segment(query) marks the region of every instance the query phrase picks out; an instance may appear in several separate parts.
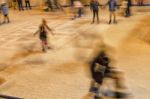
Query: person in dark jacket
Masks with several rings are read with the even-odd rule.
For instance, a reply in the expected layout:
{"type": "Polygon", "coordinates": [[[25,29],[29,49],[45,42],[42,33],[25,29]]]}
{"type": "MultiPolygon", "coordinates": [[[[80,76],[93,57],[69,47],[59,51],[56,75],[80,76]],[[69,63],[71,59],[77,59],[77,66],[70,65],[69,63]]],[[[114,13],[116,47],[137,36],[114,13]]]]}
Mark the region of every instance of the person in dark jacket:
{"type": "Polygon", "coordinates": [[[112,21],[112,17],[114,17],[113,22],[113,23],[117,23],[116,18],[116,13],[117,5],[117,1],[115,0],[110,0],[105,4],[109,6],[110,18],[109,23],[110,25],[112,21]]]}
{"type": "Polygon", "coordinates": [[[26,8],[26,9],[30,9],[31,10],[32,9],[30,4],[30,0],[25,0],[26,8]]]}
{"type": "Polygon", "coordinates": [[[96,22],[95,21],[96,16],[97,18],[97,23],[99,23],[99,10],[100,2],[99,4],[98,0],[91,0],[90,4],[90,8],[93,12],[93,19],[92,23],[96,22]]]}
{"type": "Polygon", "coordinates": [[[18,0],[18,4],[19,10],[24,10],[22,0],[18,0]]]}
{"type": "MultiPolygon", "coordinates": [[[[116,89],[124,89],[125,87],[122,82],[123,80],[120,74],[121,74],[120,72],[116,71],[114,67],[110,66],[110,60],[105,51],[100,51],[100,52],[94,60],[92,61],[90,66],[91,74],[93,81],[92,79],[90,90],[89,90],[90,92],[95,94],[94,97],[94,99],[100,99],[103,97],[98,94],[102,91],[101,88],[101,87],[105,78],[109,78],[114,80],[115,81],[115,85],[116,89]]],[[[119,96],[121,97],[125,97],[123,96],[124,94],[118,92],[118,94],[117,92],[114,96],[115,98],[119,96]]]]}
{"type": "Polygon", "coordinates": [[[127,6],[126,13],[126,17],[132,16],[131,15],[131,8],[132,4],[131,0],[127,0],[127,6]]]}

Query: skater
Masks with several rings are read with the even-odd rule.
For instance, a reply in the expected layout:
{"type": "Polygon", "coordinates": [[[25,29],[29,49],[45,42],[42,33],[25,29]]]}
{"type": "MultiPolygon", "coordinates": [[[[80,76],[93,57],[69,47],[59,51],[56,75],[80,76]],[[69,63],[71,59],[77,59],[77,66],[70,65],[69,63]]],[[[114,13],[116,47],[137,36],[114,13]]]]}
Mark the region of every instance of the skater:
{"type": "Polygon", "coordinates": [[[138,0],[138,4],[139,6],[143,6],[143,0],[138,0]]]}
{"type": "Polygon", "coordinates": [[[44,20],[43,18],[42,23],[39,27],[39,29],[34,35],[38,34],[39,32],[39,37],[41,41],[42,49],[43,52],[46,52],[46,49],[50,49],[50,47],[48,46],[47,35],[48,32],[47,31],[48,29],[51,33],[52,34],[54,35],[54,33],[53,33],[51,28],[49,28],[45,19],[44,20]]]}
{"type": "Polygon", "coordinates": [[[53,4],[52,6],[52,1],[51,0],[47,0],[48,8],[50,8],[52,12],[53,10],[54,12],[53,4]]]}
{"type": "Polygon", "coordinates": [[[4,19],[3,23],[6,23],[6,20],[8,24],[10,22],[9,17],[8,13],[9,15],[9,9],[7,3],[3,2],[5,3],[2,3],[1,7],[2,13],[4,17],[4,19]]]}
{"type": "Polygon", "coordinates": [[[19,11],[22,10],[24,10],[22,0],[18,0],[18,7],[19,11]]]}
{"type": "Polygon", "coordinates": [[[127,17],[131,16],[131,7],[132,5],[131,0],[127,0],[127,6],[126,13],[126,17],[127,17]]]}
{"type": "Polygon", "coordinates": [[[60,8],[58,1],[59,0],[54,0],[54,4],[57,10],[58,9],[60,8]]]}
{"type": "Polygon", "coordinates": [[[116,18],[116,13],[117,5],[117,1],[115,0],[110,0],[106,3],[105,7],[107,5],[109,5],[110,18],[109,23],[110,25],[112,21],[112,17],[114,17],[113,22],[114,23],[116,24],[117,23],[116,18]]]}
{"type": "Polygon", "coordinates": [[[92,23],[96,22],[95,21],[96,16],[97,18],[97,23],[99,23],[99,10],[100,2],[99,4],[98,0],[91,0],[90,4],[90,8],[92,12],[93,10],[93,19],[92,23]]]}
{"type": "Polygon", "coordinates": [[[75,0],[70,0],[70,6],[73,7],[74,3],[73,5],[74,1],[75,0]]]}
{"type": "Polygon", "coordinates": [[[1,24],[1,14],[2,16],[1,9],[1,4],[0,7],[0,26],[1,24]]]}
{"type": "Polygon", "coordinates": [[[13,0],[13,2],[12,3],[14,4],[12,4],[14,9],[15,11],[17,8],[17,0],[13,0]]]}
{"type": "MultiPolygon", "coordinates": [[[[126,88],[124,84],[122,83],[123,79],[122,78],[124,77],[119,77],[122,75],[120,75],[121,73],[117,71],[116,71],[114,67],[110,66],[110,60],[105,52],[106,51],[101,51],[99,55],[95,58],[94,59],[91,63],[90,68],[92,76],[92,79],[90,88],[89,92],[93,94],[91,95],[94,96],[94,99],[102,99],[103,96],[103,94],[104,96],[107,92],[104,94],[102,92],[102,91],[101,87],[105,78],[109,78],[115,81],[115,84],[116,90],[122,90],[126,88]]],[[[112,97],[117,98],[119,95],[120,99],[122,97],[124,97],[122,93],[117,91],[115,93],[114,91],[114,96],[112,97]]]]}
{"type": "Polygon", "coordinates": [[[30,0],[25,0],[26,7],[27,11],[29,8],[31,10],[32,9],[30,4],[30,0]]]}
{"type": "Polygon", "coordinates": [[[74,10],[73,8],[74,12],[74,18],[71,19],[73,19],[80,18],[82,15],[83,5],[80,0],[74,0],[74,5],[73,3],[74,6],[74,10]]]}

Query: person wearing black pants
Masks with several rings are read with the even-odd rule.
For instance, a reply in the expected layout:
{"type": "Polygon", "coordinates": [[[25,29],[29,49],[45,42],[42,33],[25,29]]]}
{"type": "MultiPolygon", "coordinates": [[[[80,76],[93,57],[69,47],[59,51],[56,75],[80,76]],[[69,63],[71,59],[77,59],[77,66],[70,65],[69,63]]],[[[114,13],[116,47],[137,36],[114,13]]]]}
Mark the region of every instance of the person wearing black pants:
{"type": "Polygon", "coordinates": [[[22,0],[18,0],[18,4],[19,10],[24,10],[23,7],[22,0]]]}
{"type": "Polygon", "coordinates": [[[111,61],[107,54],[105,50],[103,50],[91,61],[90,66],[90,70],[92,79],[89,91],[94,98],[95,99],[103,99],[103,95],[104,96],[110,93],[115,94],[112,97],[116,99],[121,99],[127,97],[127,95],[125,91],[126,87],[124,83],[123,84],[124,80],[123,73],[116,70],[116,68],[112,66],[110,66],[111,61]],[[102,93],[103,91],[104,90],[100,87],[104,84],[104,80],[105,78],[113,80],[115,85],[114,86],[116,90],[112,91],[113,92],[108,92],[102,93]],[[125,92],[120,92],[122,91],[125,90],[123,91],[125,92]],[[120,91],[118,90],[122,90],[120,91]]]}
{"type": "Polygon", "coordinates": [[[131,12],[130,8],[132,5],[131,0],[126,0],[128,1],[127,6],[126,13],[126,17],[127,17],[131,16],[131,12]]]}
{"type": "Polygon", "coordinates": [[[96,22],[95,21],[96,16],[97,18],[97,23],[99,23],[99,7],[100,5],[98,1],[96,0],[92,0],[90,4],[90,7],[93,12],[93,19],[92,23],[96,22]]]}
{"type": "Polygon", "coordinates": [[[30,4],[30,0],[25,0],[26,8],[27,10],[29,7],[30,11],[32,9],[30,4]]]}
{"type": "Polygon", "coordinates": [[[74,1],[75,0],[70,0],[70,6],[73,7],[74,3],[73,5],[74,1]]]}
{"type": "Polygon", "coordinates": [[[143,5],[143,0],[138,0],[138,5],[141,6],[143,5]]]}

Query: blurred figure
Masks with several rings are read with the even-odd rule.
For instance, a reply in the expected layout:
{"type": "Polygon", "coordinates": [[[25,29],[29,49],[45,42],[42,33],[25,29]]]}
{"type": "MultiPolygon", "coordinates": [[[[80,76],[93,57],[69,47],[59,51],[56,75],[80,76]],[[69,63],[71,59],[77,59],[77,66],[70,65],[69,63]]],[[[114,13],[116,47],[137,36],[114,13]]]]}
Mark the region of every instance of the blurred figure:
{"type": "Polygon", "coordinates": [[[53,1],[56,8],[57,9],[61,9],[59,10],[64,11],[63,7],[61,5],[58,1],[59,0],[55,0],[53,1]]]}
{"type": "Polygon", "coordinates": [[[32,9],[30,4],[30,0],[25,0],[26,7],[27,11],[29,8],[31,10],[32,9]]]}
{"type": "Polygon", "coordinates": [[[22,10],[24,10],[22,0],[18,0],[18,5],[19,11],[22,10]]]}
{"type": "Polygon", "coordinates": [[[51,27],[50,29],[49,26],[47,24],[46,20],[44,19],[43,18],[42,23],[39,27],[38,31],[36,31],[34,35],[39,34],[39,37],[41,41],[42,49],[43,52],[46,52],[46,49],[50,49],[49,45],[48,47],[47,34],[48,34],[47,30],[48,30],[52,33],[50,34],[53,34],[51,27]]]}
{"type": "Polygon", "coordinates": [[[121,99],[125,97],[125,94],[121,92],[117,91],[113,92],[114,91],[110,91],[108,92],[102,93],[103,91],[101,88],[101,87],[103,84],[104,79],[107,78],[111,79],[115,81],[115,84],[116,90],[124,90],[126,88],[124,84],[123,83],[123,78],[121,74],[123,73],[116,71],[117,70],[113,67],[108,64],[110,64],[110,60],[105,52],[106,51],[101,51],[97,57],[91,62],[90,69],[92,77],[91,85],[90,88],[89,92],[91,93],[94,98],[95,99],[102,99],[103,95],[105,96],[109,96],[109,94],[115,94],[109,97],[118,98],[120,98],[121,99]]]}
{"type": "Polygon", "coordinates": [[[128,4],[127,0],[123,0],[121,4],[121,8],[123,8],[123,14],[126,18],[127,5],[128,4]]]}
{"type": "Polygon", "coordinates": [[[73,7],[74,3],[73,5],[74,1],[75,0],[70,0],[70,6],[73,7]]]}
{"type": "Polygon", "coordinates": [[[72,19],[76,19],[78,17],[79,19],[82,15],[83,5],[80,0],[74,0],[73,4],[74,10],[74,18],[72,19]]]}
{"type": "Polygon", "coordinates": [[[117,23],[116,18],[116,13],[117,5],[117,1],[115,0],[110,0],[105,4],[108,5],[109,5],[110,18],[109,23],[110,25],[112,21],[112,17],[114,17],[113,22],[113,23],[117,23]]]}
{"type": "Polygon", "coordinates": [[[0,7],[0,26],[1,24],[1,14],[2,16],[1,9],[1,4],[0,7]]]}
{"type": "Polygon", "coordinates": [[[138,0],[138,5],[141,6],[143,5],[143,0],[138,0]]]}
{"type": "Polygon", "coordinates": [[[131,0],[126,0],[127,2],[127,6],[126,13],[126,17],[132,16],[131,15],[131,8],[132,4],[131,0]]]}
{"type": "Polygon", "coordinates": [[[17,8],[17,0],[13,0],[13,2],[12,3],[14,4],[12,4],[14,9],[15,11],[17,8]]]}
{"type": "Polygon", "coordinates": [[[58,0],[54,0],[54,4],[57,10],[58,9],[60,8],[59,5],[58,0]]]}
{"type": "Polygon", "coordinates": [[[96,16],[97,18],[97,23],[99,23],[99,10],[100,2],[99,4],[98,0],[91,0],[90,4],[90,8],[92,12],[93,10],[93,19],[92,23],[96,22],[95,21],[96,16]]]}
{"type": "Polygon", "coordinates": [[[6,23],[6,20],[8,24],[10,22],[9,17],[8,13],[9,15],[9,9],[7,3],[3,2],[1,6],[2,13],[4,17],[4,19],[3,23],[6,23]]]}
{"type": "Polygon", "coordinates": [[[54,9],[52,5],[52,1],[51,0],[47,0],[48,8],[50,8],[52,12],[53,10],[54,12],[54,9]]]}

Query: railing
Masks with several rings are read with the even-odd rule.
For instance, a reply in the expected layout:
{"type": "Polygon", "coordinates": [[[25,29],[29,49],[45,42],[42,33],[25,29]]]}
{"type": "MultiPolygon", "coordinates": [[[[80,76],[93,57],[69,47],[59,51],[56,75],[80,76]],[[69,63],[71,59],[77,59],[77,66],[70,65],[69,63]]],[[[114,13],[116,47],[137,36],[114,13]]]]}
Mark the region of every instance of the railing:
{"type": "Polygon", "coordinates": [[[2,95],[0,93],[0,98],[9,99],[22,99],[24,98],[14,97],[14,96],[2,95]]]}

